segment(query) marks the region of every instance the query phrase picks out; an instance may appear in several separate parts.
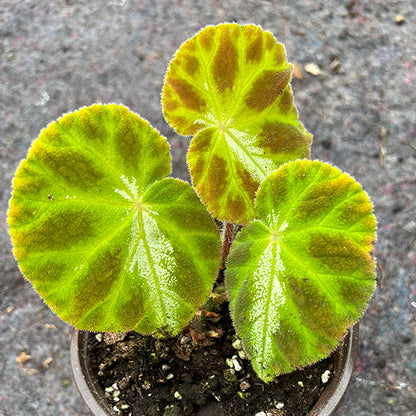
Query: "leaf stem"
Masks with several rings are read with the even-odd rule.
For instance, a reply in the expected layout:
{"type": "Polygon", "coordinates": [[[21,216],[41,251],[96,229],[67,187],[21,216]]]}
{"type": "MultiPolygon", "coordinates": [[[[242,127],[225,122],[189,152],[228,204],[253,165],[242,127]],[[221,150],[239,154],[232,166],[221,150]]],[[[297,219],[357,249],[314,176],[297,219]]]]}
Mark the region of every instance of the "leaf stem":
{"type": "Polygon", "coordinates": [[[226,269],[226,263],[233,240],[234,229],[234,225],[235,224],[226,222],[225,225],[224,237],[222,247],[221,260],[220,271],[226,269]]]}

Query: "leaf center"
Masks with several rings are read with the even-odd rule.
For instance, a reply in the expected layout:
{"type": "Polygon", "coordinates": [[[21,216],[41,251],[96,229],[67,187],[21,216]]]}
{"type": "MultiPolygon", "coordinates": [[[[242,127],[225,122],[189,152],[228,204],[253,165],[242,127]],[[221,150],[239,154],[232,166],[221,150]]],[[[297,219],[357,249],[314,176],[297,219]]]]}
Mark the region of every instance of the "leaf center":
{"type": "Polygon", "coordinates": [[[228,127],[225,122],[221,121],[220,123],[219,121],[218,127],[219,131],[225,133],[228,129],[228,127]]]}
{"type": "Polygon", "coordinates": [[[281,233],[277,231],[273,231],[271,235],[271,238],[273,242],[279,242],[281,237],[280,234],[281,233]]]}
{"type": "Polygon", "coordinates": [[[142,199],[137,199],[134,203],[134,205],[136,209],[138,212],[142,212],[144,210],[145,204],[140,200],[142,199]]]}

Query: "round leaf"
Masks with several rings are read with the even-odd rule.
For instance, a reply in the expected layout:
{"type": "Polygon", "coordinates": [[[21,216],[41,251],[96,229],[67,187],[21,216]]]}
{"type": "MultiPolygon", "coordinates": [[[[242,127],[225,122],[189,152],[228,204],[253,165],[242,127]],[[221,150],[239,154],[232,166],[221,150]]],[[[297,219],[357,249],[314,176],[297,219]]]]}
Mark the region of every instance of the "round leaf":
{"type": "Polygon", "coordinates": [[[207,208],[215,217],[228,222],[247,224],[255,215],[253,204],[255,193],[262,180],[283,163],[300,158],[308,157],[312,137],[299,121],[290,84],[292,65],[287,62],[283,45],[276,42],[272,34],[254,25],[222,24],[216,26],[208,26],[182,45],[169,65],[162,94],[163,110],[167,121],[179,134],[196,135],[192,140],[187,159],[195,188],[207,208]]]}
{"type": "Polygon", "coordinates": [[[8,219],[15,255],[23,273],[55,313],[63,319],[81,329],[116,332],[134,329],[144,333],[159,331],[176,333],[190,320],[195,312],[208,298],[220,261],[220,239],[214,222],[190,185],[177,179],[167,178],[171,170],[169,146],[166,140],[146,122],[122,105],[91,105],[67,115],[48,126],[33,143],[26,159],[21,162],[14,179],[8,219]]]}
{"type": "Polygon", "coordinates": [[[257,218],[241,231],[233,244],[227,264],[226,281],[232,315],[237,332],[256,371],[263,380],[269,381],[275,376],[313,363],[326,357],[337,345],[351,326],[355,324],[364,312],[375,287],[375,279],[373,249],[376,224],[369,198],[356,181],[336,168],[320,162],[303,160],[288,163],[272,174],[262,183],[257,193],[255,203],[257,218]]]}

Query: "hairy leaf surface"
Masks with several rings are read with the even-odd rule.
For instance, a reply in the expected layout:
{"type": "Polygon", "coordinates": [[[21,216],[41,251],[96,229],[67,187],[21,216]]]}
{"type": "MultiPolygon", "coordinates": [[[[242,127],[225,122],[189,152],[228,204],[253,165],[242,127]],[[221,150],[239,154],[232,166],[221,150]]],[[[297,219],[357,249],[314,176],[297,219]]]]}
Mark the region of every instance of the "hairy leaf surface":
{"type": "Polygon", "coordinates": [[[255,370],[264,381],[270,381],[274,376],[306,366],[326,357],[337,345],[351,326],[355,324],[364,312],[375,287],[375,279],[373,249],[376,224],[369,198],[356,181],[336,168],[322,162],[305,160],[286,163],[262,183],[257,193],[255,203],[257,218],[239,233],[231,249],[225,276],[234,325],[255,370]]]}
{"type": "Polygon", "coordinates": [[[179,133],[185,135],[195,135],[191,143],[187,158],[194,186],[202,200],[215,217],[228,222],[247,224],[255,215],[253,204],[255,193],[259,185],[269,174],[283,163],[300,158],[308,157],[312,137],[299,121],[290,84],[292,65],[287,62],[283,45],[276,42],[272,34],[254,25],[221,24],[217,26],[208,26],[181,46],[169,66],[165,81],[162,97],[163,110],[167,121],[179,133]]]}
{"type": "Polygon", "coordinates": [[[169,146],[166,140],[144,120],[121,105],[94,105],[66,115],[49,125],[34,142],[26,159],[21,162],[14,179],[8,219],[15,255],[23,273],[55,313],[63,319],[81,329],[116,332],[134,329],[142,333],[163,332],[176,333],[190,320],[195,312],[208,298],[220,261],[220,239],[214,222],[190,185],[177,179],[167,178],[171,170],[169,146]]]}

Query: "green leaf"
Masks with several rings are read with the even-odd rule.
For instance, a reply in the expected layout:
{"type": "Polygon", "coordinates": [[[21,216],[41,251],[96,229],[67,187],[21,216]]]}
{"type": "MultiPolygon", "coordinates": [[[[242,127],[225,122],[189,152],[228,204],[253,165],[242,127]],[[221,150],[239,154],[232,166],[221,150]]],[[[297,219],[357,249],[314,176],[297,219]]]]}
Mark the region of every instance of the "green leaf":
{"type": "Polygon", "coordinates": [[[143,333],[162,332],[176,333],[190,320],[195,312],[208,299],[220,261],[220,241],[217,229],[211,217],[190,185],[177,179],[167,178],[171,170],[169,146],[166,140],[144,120],[121,105],[91,105],[67,115],[48,126],[33,143],[26,160],[22,161],[14,178],[8,218],[15,256],[23,273],[55,313],[63,319],[81,329],[116,332],[134,329],[143,333]]]}
{"type": "Polygon", "coordinates": [[[283,45],[276,42],[272,34],[254,25],[221,24],[206,27],[180,47],[168,68],[162,95],[163,110],[166,120],[181,135],[195,135],[191,143],[187,159],[195,189],[211,213],[219,219],[229,222],[247,224],[255,215],[253,204],[255,193],[260,183],[274,170],[288,161],[308,157],[312,137],[304,128],[298,117],[293,101],[293,94],[289,83],[292,73],[292,65],[287,62],[283,45]]]}
{"type": "Polygon", "coordinates": [[[257,218],[239,233],[231,249],[225,276],[232,317],[237,333],[241,338],[247,354],[260,378],[267,382],[275,376],[313,363],[326,357],[338,344],[347,330],[357,322],[364,312],[375,287],[375,277],[373,252],[376,224],[369,198],[354,179],[330,165],[316,161],[303,160],[288,163],[270,175],[261,185],[257,193],[255,203],[257,218]]]}

